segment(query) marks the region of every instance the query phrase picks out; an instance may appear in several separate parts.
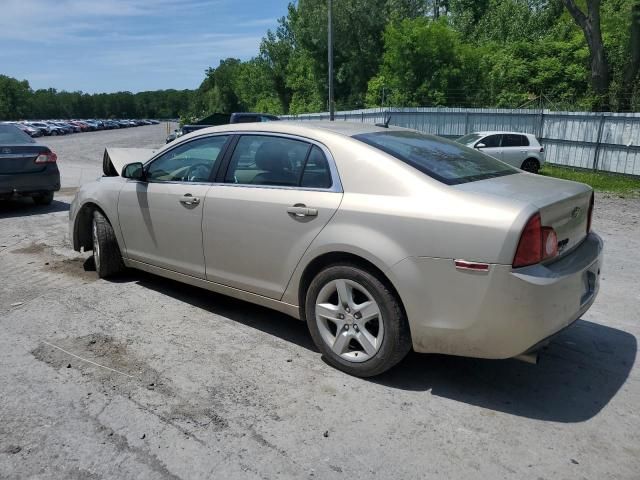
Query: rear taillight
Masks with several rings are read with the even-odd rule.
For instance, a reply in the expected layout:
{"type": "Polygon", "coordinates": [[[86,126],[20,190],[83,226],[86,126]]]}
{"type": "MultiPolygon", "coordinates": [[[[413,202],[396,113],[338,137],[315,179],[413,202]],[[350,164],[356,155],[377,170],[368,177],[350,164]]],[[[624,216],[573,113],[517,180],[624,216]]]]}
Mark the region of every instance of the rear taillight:
{"type": "Polygon", "coordinates": [[[522,267],[539,263],[544,260],[558,255],[558,247],[557,236],[553,228],[542,226],[540,214],[536,213],[528,221],[521,235],[513,262],[513,268],[522,267]]]}
{"type": "Polygon", "coordinates": [[[592,193],[589,206],[588,215],[587,226],[586,230],[587,234],[589,234],[591,230],[592,221],[592,217],[594,206],[594,194],[592,193]]]}
{"type": "Polygon", "coordinates": [[[57,160],[57,155],[53,152],[48,152],[39,155],[36,158],[34,162],[37,164],[51,163],[55,163],[57,160]]]}
{"type": "Polygon", "coordinates": [[[544,153],[544,147],[541,147],[539,152],[542,153],[544,153]]]}

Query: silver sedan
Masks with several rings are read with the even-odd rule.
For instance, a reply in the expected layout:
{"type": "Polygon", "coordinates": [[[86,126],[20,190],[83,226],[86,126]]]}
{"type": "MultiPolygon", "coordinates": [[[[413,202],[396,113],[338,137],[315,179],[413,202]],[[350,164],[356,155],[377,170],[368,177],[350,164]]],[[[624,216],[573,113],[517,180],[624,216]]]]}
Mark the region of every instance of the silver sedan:
{"type": "Polygon", "coordinates": [[[157,151],[138,149],[112,149],[105,151],[103,177],[80,188],[70,209],[70,233],[75,250],[92,251],[99,277],[115,275],[125,267],[135,268],[272,308],[307,322],[313,340],[330,365],[357,376],[374,376],[394,366],[409,350],[496,359],[516,357],[532,361],[543,342],[578,319],[592,304],[598,291],[603,241],[590,228],[594,192],[586,185],[529,174],[463,145],[410,130],[348,123],[275,122],[212,127],[186,135],[157,151]]]}

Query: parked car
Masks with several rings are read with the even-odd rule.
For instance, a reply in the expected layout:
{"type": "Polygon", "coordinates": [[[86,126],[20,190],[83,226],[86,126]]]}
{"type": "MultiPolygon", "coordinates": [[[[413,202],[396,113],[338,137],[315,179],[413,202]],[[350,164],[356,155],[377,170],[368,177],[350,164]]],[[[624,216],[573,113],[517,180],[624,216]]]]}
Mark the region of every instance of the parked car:
{"type": "Polygon", "coordinates": [[[262,113],[240,112],[232,113],[230,119],[229,123],[248,123],[259,122],[276,121],[280,120],[278,116],[267,114],[262,113]]]}
{"type": "Polygon", "coordinates": [[[43,122],[30,122],[26,124],[31,127],[39,130],[42,134],[47,136],[54,135],[54,136],[59,134],[59,129],[53,127],[43,122]]]}
{"type": "Polygon", "coordinates": [[[65,134],[75,133],[76,129],[76,127],[72,126],[71,125],[64,122],[58,121],[50,121],[49,123],[61,129],[64,133],[65,134]]]}
{"type": "Polygon", "coordinates": [[[533,173],[537,173],[545,161],[543,148],[535,135],[515,132],[506,132],[491,131],[487,132],[479,132],[471,133],[457,139],[456,141],[469,147],[478,149],[484,153],[515,167],[533,173]]]}
{"type": "Polygon", "coordinates": [[[40,137],[44,134],[38,129],[34,128],[22,123],[11,123],[15,126],[32,137],[40,137]]]}
{"type": "Polygon", "coordinates": [[[76,120],[72,120],[72,121],[67,122],[79,128],[81,132],[84,132],[89,130],[89,129],[88,125],[80,121],[76,120]]]}
{"type": "Polygon", "coordinates": [[[208,123],[199,123],[191,125],[183,125],[180,129],[176,129],[166,137],[165,143],[170,143],[181,136],[199,129],[225,124],[265,122],[281,120],[277,116],[263,113],[257,113],[237,112],[229,115],[225,114],[215,114],[210,116],[206,121],[208,123]],[[212,118],[215,122],[210,122],[212,118]]]}
{"type": "Polygon", "coordinates": [[[271,122],[264,124],[232,124],[195,131],[158,150],[107,149],[104,159],[105,176],[80,188],[70,208],[70,235],[75,250],[92,250],[98,276],[112,276],[128,266],[269,307],[306,321],[315,344],[330,364],[353,375],[369,376],[381,373],[400,361],[412,347],[416,351],[499,359],[515,357],[534,362],[539,344],[577,320],[592,304],[598,291],[603,242],[590,228],[594,193],[588,185],[529,174],[455,142],[410,130],[344,122],[271,122]]]}
{"type": "Polygon", "coordinates": [[[36,204],[47,205],[52,202],[54,191],[60,190],[60,177],[56,162],[58,157],[47,147],[38,143],[16,126],[5,124],[0,124],[0,199],[4,200],[18,196],[31,196],[36,204]]]}

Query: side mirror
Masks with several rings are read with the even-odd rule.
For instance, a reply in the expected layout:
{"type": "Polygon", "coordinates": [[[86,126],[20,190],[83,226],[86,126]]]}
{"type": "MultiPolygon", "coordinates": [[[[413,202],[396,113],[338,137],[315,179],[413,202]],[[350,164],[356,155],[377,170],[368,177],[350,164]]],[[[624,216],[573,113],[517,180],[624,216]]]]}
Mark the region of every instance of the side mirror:
{"type": "Polygon", "coordinates": [[[478,149],[486,148],[486,145],[483,143],[479,143],[477,144],[476,144],[475,148],[478,149]]]}
{"type": "Polygon", "coordinates": [[[121,176],[124,178],[138,180],[144,180],[145,174],[144,176],[144,172],[143,163],[138,162],[128,164],[123,167],[121,176]]]}

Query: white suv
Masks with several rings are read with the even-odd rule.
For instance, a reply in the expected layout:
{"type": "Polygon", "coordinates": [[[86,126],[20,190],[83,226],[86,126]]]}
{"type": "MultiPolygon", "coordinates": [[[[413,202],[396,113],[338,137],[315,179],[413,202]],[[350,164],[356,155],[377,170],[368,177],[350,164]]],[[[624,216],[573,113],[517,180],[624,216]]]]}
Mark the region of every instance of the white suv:
{"type": "Polygon", "coordinates": [[[517,168],[537,174],[540,168],[544,163],[544,149],[534,135],[515,132],[486,131],[471,133],[457,139],[456,141],[469,147],[477,149],[484,153],[500,160],[517,168]]]}

